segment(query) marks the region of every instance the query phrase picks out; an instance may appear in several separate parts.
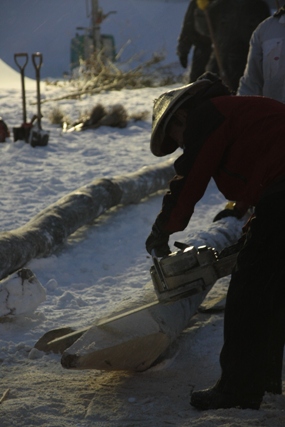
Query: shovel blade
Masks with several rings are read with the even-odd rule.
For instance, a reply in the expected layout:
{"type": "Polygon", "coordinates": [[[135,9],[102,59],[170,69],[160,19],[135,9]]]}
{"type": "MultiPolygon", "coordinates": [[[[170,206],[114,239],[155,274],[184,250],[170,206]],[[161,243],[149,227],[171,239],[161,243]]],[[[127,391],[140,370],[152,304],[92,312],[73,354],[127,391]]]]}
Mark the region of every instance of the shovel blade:
{"type": "Polygon", "coordinates": [[[46,146],[48,143],[49,137],[49,133],[48,131],[44,131],[40,129],[32,129],[30,133],[29,140],[29,142],[32,147],[41,146],[46,146]]]}
{"type": "Polygon", "coordinates": [[[31,127],[26,127],[23,126],[19,127],[15,127],[13,128],[13,132],[14,142],[16,142],[18,140],[22,140],[28,143],[29,141],[29,137],[31,129],[31,127]]]}

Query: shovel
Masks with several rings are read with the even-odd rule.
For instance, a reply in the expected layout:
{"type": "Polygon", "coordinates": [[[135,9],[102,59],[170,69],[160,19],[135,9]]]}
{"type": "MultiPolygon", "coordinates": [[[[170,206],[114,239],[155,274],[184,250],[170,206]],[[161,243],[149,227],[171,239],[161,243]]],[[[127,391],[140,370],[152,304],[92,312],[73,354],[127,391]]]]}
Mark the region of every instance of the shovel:
{"type": "Polygon", "coordinates": [[[31,130],[29,138],[29,142],[32,147],[39,146],[46,146],[48,143],[49,135],[49,131],[43,131],[41,125],[41,117],[42,117],[41,113],[40,86],[40,70],[42,63],[42,54],[37,52],[37,53],[32,54],[32,59],[34,67],[36,72],[37,94],[37,125],[31,130]]]}
{"type": "Polygon", "coordinates": [[[14,127],[13,129],[14,143],[18,140],[24,140],[27,142],[29,141],[29,137],[30,131],[33,125],[33,121],[35,120],[36,116],[34,116],[31,122],[27,124],[26,109],[26,101],[25,90],[24,71],[26,66],[28,62],[28,54],[26,53],[17,53],[15,54],[14,55],[14,59],[16,64],[20,70],[21,78],[22,95],[23,117],[23,122],[21,126],[19,127],[14,127]],[[22,64],[17,60],[21,57],[22,59],[22,64]]]}

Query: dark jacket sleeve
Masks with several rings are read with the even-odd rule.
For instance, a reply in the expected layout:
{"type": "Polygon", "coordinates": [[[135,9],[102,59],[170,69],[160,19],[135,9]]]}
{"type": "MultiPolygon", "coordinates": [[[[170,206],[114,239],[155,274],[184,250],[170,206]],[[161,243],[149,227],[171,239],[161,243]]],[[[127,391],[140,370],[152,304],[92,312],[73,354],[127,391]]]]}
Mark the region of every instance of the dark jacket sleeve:
{"type": "Polygon", "coordinates": [[[190,112],[187,119],[188,123],[185,133],[185,141],[186,147],[182,155],[174,163],[176,173],[175,177],[170,181],[169,190],[163,198],[162,209],[156,220],[156,225],[162,230],[171,233],[185,229],[192,215],[195,205],[203,195],[212,176],[215,170],[218,166],[223,152],[223,145],[224,141],[218,141],[216,146],[214,141],[208,141],[208,137],[222,124],[225,118],[215,107],[210,101],[206,101],[194,110],[190,112]]]}
{"type": "Polygon", "coordinates": [[[204,43],[210,43],[208,38],[198,33],[195,27],[195,11],[197,8],[196,0],[191,0],[185,15],[179,38],[178,37],[177,54],[179,56],[188,55],[189,52],[192,46],[202,45],[204,43]]]}

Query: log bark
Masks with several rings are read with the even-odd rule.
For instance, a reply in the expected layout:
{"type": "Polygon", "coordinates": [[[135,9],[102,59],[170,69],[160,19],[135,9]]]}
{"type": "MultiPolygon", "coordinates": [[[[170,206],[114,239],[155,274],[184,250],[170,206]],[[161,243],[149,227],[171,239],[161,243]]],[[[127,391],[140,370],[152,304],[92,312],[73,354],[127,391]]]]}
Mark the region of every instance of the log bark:
{"type": "Polygon", "coordinates": [[[0,280],[21,268],[32,259],[49,255],[58,247],[62,245],[68,237],[79,228],[91,222],[107,210],[120,204],[125,205],[138,202],[149,195],[167,187],[168,182],[174,174],[173,161],[169,160],[156,166],[145,167],[134,173],[107,179],[98,179],[78,189],[64,197],[41,212],[25,225],[15,230],[0,233],[0,280]]]}

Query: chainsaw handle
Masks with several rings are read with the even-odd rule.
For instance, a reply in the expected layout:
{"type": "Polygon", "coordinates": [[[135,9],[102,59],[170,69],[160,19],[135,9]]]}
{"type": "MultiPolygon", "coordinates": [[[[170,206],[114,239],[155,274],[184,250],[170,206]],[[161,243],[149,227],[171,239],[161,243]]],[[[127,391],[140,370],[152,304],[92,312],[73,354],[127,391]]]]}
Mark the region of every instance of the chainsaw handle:
{"type": "Polygon", "coordinates": [[[158,275],[162,285],[165,291],[166,290],[168,289],[162,269],[161,269],[158,257],[155,255],[155,251],[154,248],[151,252],[152,259],[154,267],[158,275]]]}
{"type": "Polygon", "coordinates": [[[33,54],[32,55],[32,61],[34,66],[36,70],[36,71],[40,70],[42,63],[42,54],[38,52],[37,52],[33,54]]]}
{"type": "Polygon", "coordinates": [[[14,55],[14,59],[16,64],[20,70],[21,71],[23,71],[25,68],[28,62],[28,54],[26,53],[15,53],[14,55]],[[22,66],[18,61],[18,58],[21,57],[25,58],[25,60],[22,66]]]}

